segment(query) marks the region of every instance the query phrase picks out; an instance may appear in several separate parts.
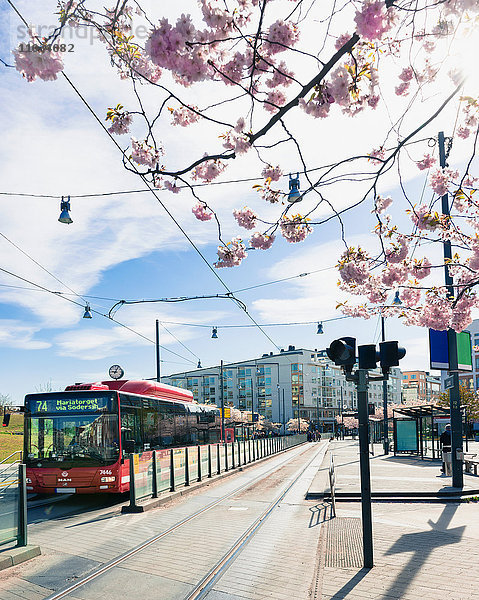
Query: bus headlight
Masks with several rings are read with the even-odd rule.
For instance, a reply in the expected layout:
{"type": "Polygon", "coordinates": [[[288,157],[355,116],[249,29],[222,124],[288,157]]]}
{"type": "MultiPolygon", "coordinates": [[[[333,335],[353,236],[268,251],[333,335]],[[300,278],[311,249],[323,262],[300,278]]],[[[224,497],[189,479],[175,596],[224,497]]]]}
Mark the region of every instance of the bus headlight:
{"type": "Polygon", "coordinates": [[[116,478],[115,476],[108,476],[106,477],[101,477],[101,480],[99,480],[103,483],[107,483],[114,482],[116,478]]]}

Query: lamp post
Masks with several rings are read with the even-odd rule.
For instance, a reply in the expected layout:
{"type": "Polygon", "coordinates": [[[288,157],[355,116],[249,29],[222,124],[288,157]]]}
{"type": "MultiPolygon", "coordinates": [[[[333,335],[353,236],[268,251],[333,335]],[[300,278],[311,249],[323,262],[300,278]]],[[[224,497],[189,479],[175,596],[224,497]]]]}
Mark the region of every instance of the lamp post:
{"type": "MultiPolygon", "coordinates": [[[[383,407],[383,450],[385,455],[389,455],[389,440],[388,417],[388,412],[387,389],[387,381],[383,379],[382,385],[383,407]]],[[[385,317],[381,314],[381,339],[383,343],[385,340],[385,317]]]]}
{"type": "Polygon", "coordinates": [[[156,323],[156,378],[157,382],[161,382],[161,369],[160,364],[161,366],[160,345],[160,334],[159,321],[157,318],[156,323]]]}
{"type": "MultiPolygon", "coordinates": [[[[462,418],[460,406],[460,393],[457,348],[457,338],[455,330],[450,327],[447,331],[447,335],[449,363],[449,374],[452,378],[453,386],[449,389],[451,432],[452,485],[459,488],[463,488],[463,476],[462,461],[458,460],[457,451],[462,452],[463,448],[462,433],[462,418]]],[[[443,241],[443,249],[445,277],[445,284],[447,288],[449,298],[454,299],[454,293],[453,280],[449,272],[448,260],[452,260],[452,249],[450,240],[443,241]]],[[[439,132],[438,139],[440,161],[440,165],[443,170],[446,166],[446,157],[444,132],[439,132]]],[[[442,211],[443,215],[449,216],[450,212],[447,192],[442,197],[442,211]]]]}

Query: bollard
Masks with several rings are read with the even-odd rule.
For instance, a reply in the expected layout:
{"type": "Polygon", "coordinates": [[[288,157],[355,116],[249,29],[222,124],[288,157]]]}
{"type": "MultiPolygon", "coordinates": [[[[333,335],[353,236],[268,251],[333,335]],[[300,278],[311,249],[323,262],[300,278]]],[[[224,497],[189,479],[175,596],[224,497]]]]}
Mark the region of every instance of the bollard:
{"type": "Polygon", "coordinates": [[[173,492],[175,491],[175,480],[174,459],[174,450],[170,448],[170,491],[173,492]]]}
{"type": "Polygon", "coordinates": [[[27,504],[26,481],[26,464],[19,464],[18,474],[19,496],[18,526],[17,546],[22,547],[27,545],[27,526],[28,522],[27,517],[27,504]]]}
{"type": "Polygon", "coordinates": [[[152,468],[153,468],[152,477],[152,497],[154,498],[158,498],[158,483],[157,462],[157,454],[155,450],[154,449],[152,457],[153,461],[152,468]]]}
{"type": "Polygon", "coordinates": [[[232,469],[236,468],[235,467],[235,445],[233,441],[231,445],[232,447],[232,469]]]}
{"type": "Polygon", "coordinates": [[[228,447],[227,443],[224,444],[225,452],[225,471],[226,473],[229,469],[228,462],[228,447]]]}
{"type": "Polygon", "coordinates": [[[220,451],[220,444],[217,444],[217,473],[219,476],[221,472],[221,468],[220,451]]]}
{"type": "Polygon", "coordinates": [[[241,467],[241,442],[239,441],[237,442],[238,448],[238,467],[241,467]]]}
{"type": "Polygon", "coordinates": [[[190,484],[189,464],[189,452],[188,447],[185,447],[185,486],[189,486],[190,484]]]}
{"type": "Polygon", "coordinates": [[[198,482],[202,481],[202,474],[201,455],[201,446],[199,445],[197,446],[198,466],[198,475],[197,480],[198,482]]]}
{"type": "Polygon", "coordinates": [[[246,440],[243,440],[243,464],[245,464],[247,463],[246,452],[246,440]]]}
{"type": "Polygon", "coordinates": [[[134,455],[130,453],[129,458],[130,462],[129,463],[129,476],[130,482],[129,480],[130,494],[130,508],[136,508],[136,489],[135,482],[134,459],[134,455]]]}
{"type": "Polygon", "coordinates": [[[212,445],[208,444],[208,478],[211,478],[212,476],[212,463],[211,450],[211,446],[212,445]]]}

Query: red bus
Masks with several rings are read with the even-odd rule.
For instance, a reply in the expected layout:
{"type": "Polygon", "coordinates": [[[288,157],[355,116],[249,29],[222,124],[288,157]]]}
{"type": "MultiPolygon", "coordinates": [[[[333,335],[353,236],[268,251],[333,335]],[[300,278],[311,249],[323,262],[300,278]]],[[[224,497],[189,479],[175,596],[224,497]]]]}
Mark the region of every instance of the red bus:
{"type": "Polygon", "coordinates": [[[27,467],[27,490],[31,493],[49,494],[62,493],[122,493],[129,490],[129,454],[167,448],[220,442],[221,436],[220,411],[215,407],[194,403],[191,391],[151,381],[116,381],[69,385],[64,392],[52,392],[26,395],[25,400],[24,460],[27,467]]]}

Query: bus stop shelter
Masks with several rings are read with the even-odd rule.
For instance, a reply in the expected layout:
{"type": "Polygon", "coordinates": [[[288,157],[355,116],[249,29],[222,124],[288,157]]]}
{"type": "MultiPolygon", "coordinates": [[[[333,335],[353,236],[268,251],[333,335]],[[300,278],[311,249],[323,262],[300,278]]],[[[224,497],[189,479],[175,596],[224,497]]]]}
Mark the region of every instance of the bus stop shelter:
{"type": "Polygon", "coordinates": [[[394,455],[403,454],[414,454],[423,459],[435,459],[441,457],[441,452],[439,438],[450,416],[449,408],[432,405],[420,405],[418,406],[402,406],[393,410],[393,427],[394,455]]]}

